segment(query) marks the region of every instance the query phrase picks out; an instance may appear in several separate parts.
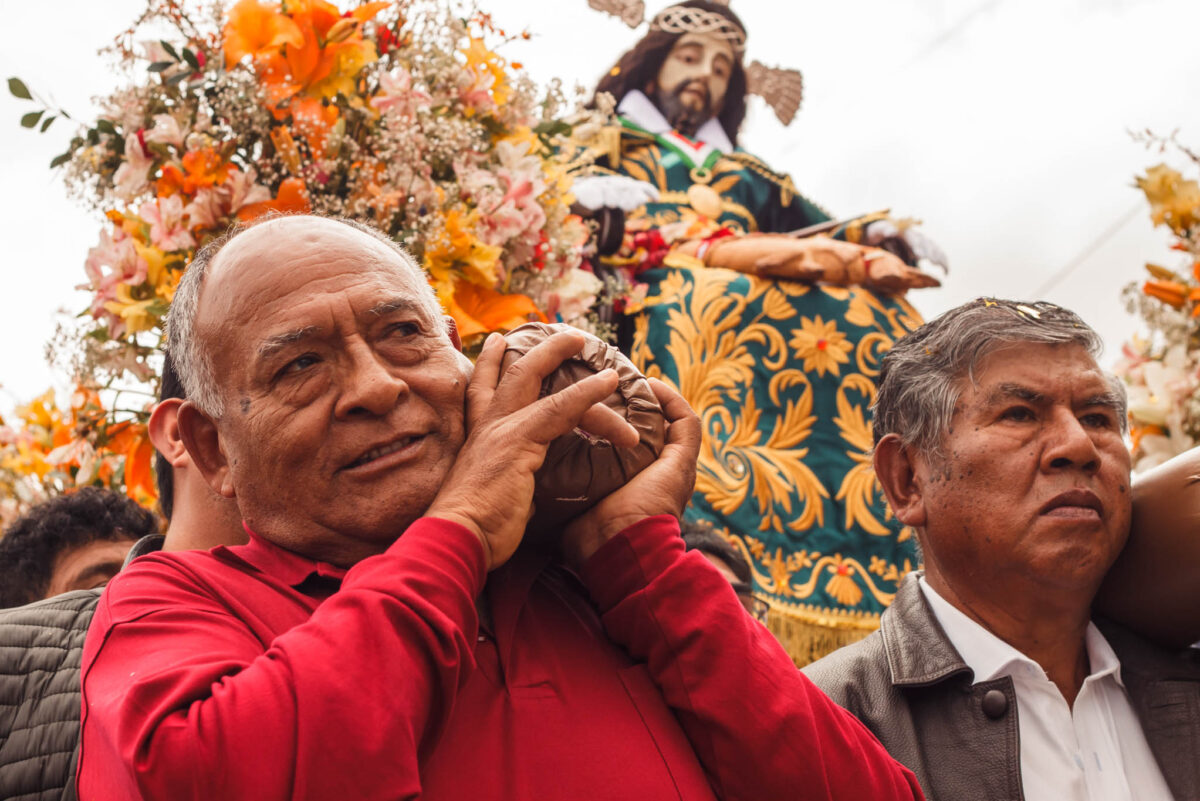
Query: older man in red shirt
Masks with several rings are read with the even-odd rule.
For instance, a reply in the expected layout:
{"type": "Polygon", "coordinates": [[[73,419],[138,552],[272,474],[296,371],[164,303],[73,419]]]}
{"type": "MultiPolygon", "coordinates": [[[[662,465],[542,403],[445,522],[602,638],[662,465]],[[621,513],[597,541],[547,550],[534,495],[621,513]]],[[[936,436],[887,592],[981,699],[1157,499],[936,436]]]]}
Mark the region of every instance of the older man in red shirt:
{"type": "Polygon", "coordinates": [[[667,444],[658,462],[564,529],[559,549],[519,548],[531,509],[533,476],[551,440],[579,425],[620,445],[633,444],[637,433],[600,403],[617,385],[611,370],[540,398],[542,379],[583,346],[581,337],[562,333],[537,346],[501,375],[502,338],[488,340],[472,373],[418,268],[387,240],[343,221],[293,216],[270,220],[216,242],[198,256],[180,286],[169,320],[170,346],[191,401],[180,410],[180,432],[197,465],[217,492],[238,501],[251,541],[243,546],[146,556],[116,578],[102,600],[83,655],[84,722],[78,788],[81,799],[645,799],[920,798],[918,786],[861,725],[811,686],[762,627],[745,613],[727,582],[698,554],[685,554],[676,519],[691,490],[699,436],[697,421],[678,394],[656,383],[668,422],[667,444]]]}

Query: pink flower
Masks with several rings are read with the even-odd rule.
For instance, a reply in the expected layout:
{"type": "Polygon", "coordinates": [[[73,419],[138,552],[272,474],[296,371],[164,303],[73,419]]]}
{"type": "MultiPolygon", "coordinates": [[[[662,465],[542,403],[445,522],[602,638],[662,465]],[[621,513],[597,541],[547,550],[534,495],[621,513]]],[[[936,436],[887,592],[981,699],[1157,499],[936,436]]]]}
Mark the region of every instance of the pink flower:
{"type": "Polygon", "coordinates": [[[138,254],[132,238],[120,228],[112,232],[102,231],[99,244],[90,250],[84,267],[90,282],[76,288],[92,290],[93,296],[90,311],[95,320],[108,318],[110,336],[115,338],[124,332],[124,324],[119,315],[114,315],[105,308],[106,303],[117,300],[117,288],[123,284],[134,286],[145,282],[149,265],[138,254]]]}
{"type": "Polygon", "coordinates": [[[171,145],[178,149],[182,150],[184,143],[184,134],[175,118],[166,114],[159,114],[154,117],[154,127],[145,133],[145,141],[161,143],[171,145]]]}
{"type": "Polygon", "coordinates": [[[126,135],[124,158],[123,162],[117,169],[113,177],[116,193],[122,200],[131,201],[148,187],[148,173],[155,160],[152,154],[145,149],[136,132],[126,135]]]}
{"type": "Polygon", "coordinates": [[[251,168],[244,172],[236,170],[232,173],[222,188],[229,191],[229,213],[234,214],[244,206],[256,203],[272,200],[272,194],[268,188],[257,183],[257,177],[255,169],[251,168]]]}
{"type": "Polygon", "coordinates": [[[385,115],[407,118],[413,117],[419,109],[428,108],[432,102],[430,95],[422,91],[413,89],[411,73],[401,67],[380,76],[380,94],[371,99],[370,104],[385,115]]]}
{"type": "Polygon", "coordinates": [[[195,242],[183,221],[184,207],[179,195],[168,197],[145,203],[139,208],[139,215],[150,224],[150,236],[151,244],[165,252],[189,249],[195,247],[195,242]]]}

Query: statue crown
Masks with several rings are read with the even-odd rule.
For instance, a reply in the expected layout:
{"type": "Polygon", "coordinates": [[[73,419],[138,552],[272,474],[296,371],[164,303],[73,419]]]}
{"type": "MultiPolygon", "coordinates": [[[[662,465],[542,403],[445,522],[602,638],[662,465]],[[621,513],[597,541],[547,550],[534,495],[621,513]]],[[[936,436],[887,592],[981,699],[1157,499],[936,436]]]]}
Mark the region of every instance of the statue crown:
{"type": "Polygon", "coordinates": [[[693,33],[714,34],[728,41],[739,56],[745,51],[746,32],[728,18],[718,13],[683,5],[674,5],[665,9],[655,16],[650,25],[650,29],[673,34],[693,33]]]}

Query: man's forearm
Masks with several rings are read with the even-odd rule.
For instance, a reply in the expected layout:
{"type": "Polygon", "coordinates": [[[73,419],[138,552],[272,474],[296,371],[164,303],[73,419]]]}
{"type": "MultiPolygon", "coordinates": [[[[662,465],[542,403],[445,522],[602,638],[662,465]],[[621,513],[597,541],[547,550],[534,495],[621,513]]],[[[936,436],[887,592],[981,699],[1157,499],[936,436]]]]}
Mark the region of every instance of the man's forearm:
{"type": "Polygon", "coordinates": [[[674,520],[660,516],[635,525],[604,546],[584,568],[584,578],[600,608],[608,634],[645,664],[680,721],[719,794],[727,801],[804,798],[819,799],[905,799],[922,798],[915,776],[889,756],[873,735],[854,717],[836,705],[799,672],[773,637],[744,611],[727,581],[698,554],[686,554],[674,520]]]}

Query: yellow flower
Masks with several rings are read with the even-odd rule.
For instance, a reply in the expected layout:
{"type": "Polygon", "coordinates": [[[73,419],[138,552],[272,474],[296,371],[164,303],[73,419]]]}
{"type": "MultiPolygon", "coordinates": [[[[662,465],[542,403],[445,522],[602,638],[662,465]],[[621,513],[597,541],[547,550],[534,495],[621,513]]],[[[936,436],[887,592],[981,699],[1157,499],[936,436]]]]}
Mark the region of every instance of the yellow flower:
{"type": "Polygon", "coordinates": [[[475,77],[475,88],[490,91],[493,102],[498,106],[503,106],[510,96],[504,59],[486,47],[482,39],[471,37],[469,47],[462,52],[466,59],[466,67],[475,77]],[[490,76],[492,81],[486,80],[490,76]]]}
{"type": "Polygon", "coordinates": [[[848,362],[848,353],[853,347],[842,332],[838,331],[835,319],[825,323],[819,315],[814,318],[801,317],[801,328],[793,329],[790,344],[798,358],[803,358],[803,370],[807,372],[816,371],[819,376],[824,376],[828,371],[840,376],[839,364],[848,362]]]}
{"type": "Polygon", "coordinates": [[[344,43],[337,53],[335,64],[327,77],[310,85],[306,91],[310,97],[334,98],[339,92],[348,99],[353,106],[362,106],[362,100],[356,91],[357,74],[365,67],[378,59],[374,44],[367,41],[344,43]]]}
{"type": "Polygon", "coordinates": [[[132,334],[152,329],[158,321],[159,317],[151,311],[151,306],[159,302],[157,296],[146,300],[137,300],[132,297],[130,288],[128,284],[119,284],[117,288],[117,300],[104,303],[106,310],[121,317],[125,324],[127,333],[132,334]]]}
{"type": "Polygon", "coordinates": [[[434,278],[435,286],[446,287],[452,273],[456,271],[472,283],[493,289],[498,280],[495,268],[502,254],[502,248],[482,243],[472,232],[478,216],[473,212],[464,216],[459,209],[451,209],[445,214],[443,230],[426,245],[425,256],[426,268],[434,278]]]}
{"type": "Polygon", "coordinates": [[[1176,233],[1183,234],[1190,228],[1200,222],[1200,184],[1193,180],[1184,180],[1180,173],[1163,163],[1147,170],[1146,176],[1135,179],[1151,204],[1152,220],[1156,225],[1165,224],[1172,228],[1176,233]]]}

